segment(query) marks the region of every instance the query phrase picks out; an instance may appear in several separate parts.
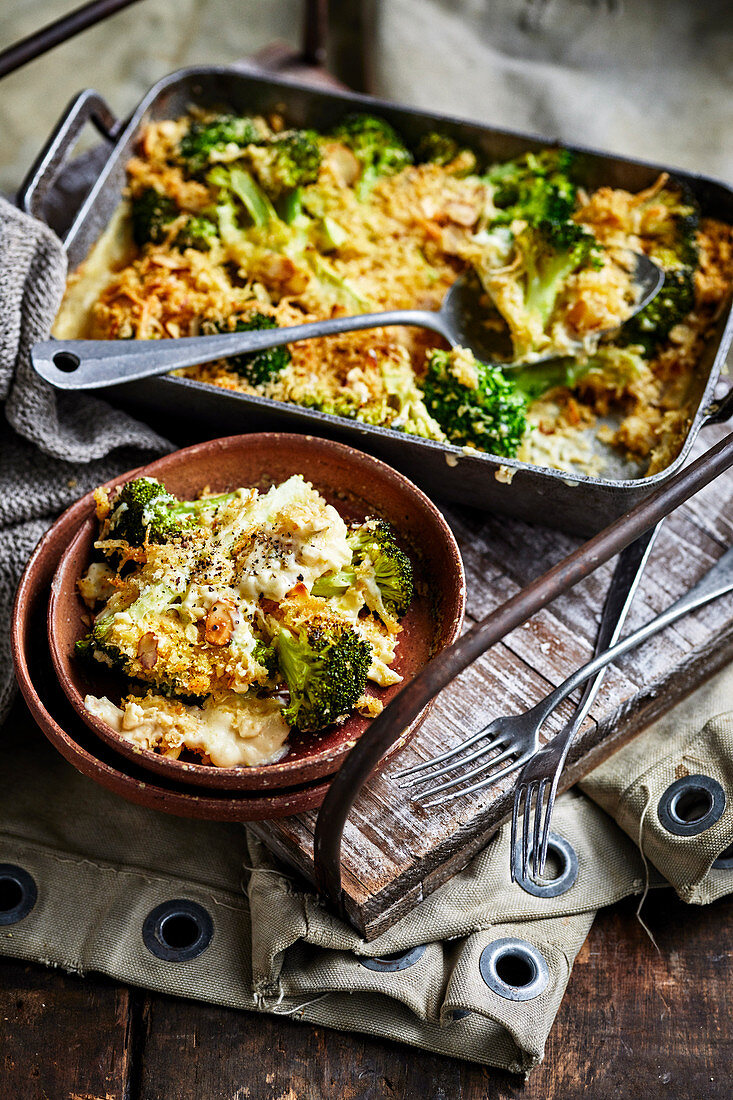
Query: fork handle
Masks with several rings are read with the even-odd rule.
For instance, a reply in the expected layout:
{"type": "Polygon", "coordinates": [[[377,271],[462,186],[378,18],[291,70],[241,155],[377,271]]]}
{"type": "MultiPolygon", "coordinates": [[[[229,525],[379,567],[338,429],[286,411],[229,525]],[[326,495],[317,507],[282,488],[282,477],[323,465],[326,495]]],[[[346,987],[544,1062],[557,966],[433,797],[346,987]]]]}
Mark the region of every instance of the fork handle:
{"type": "MultiPolygon", "coordinates": [[[[657,526],[646,532],[622,551],[618,558],[604,604],[601,621],[594,649],[594,656],[598,657],[606,652],[618,639],[643,573],[657,535],[664,519],[657,526]]],[[[543,823],[541,808],[542,796],[538,793],[533,851],[533,877],[542,876],[544,872],[552,811],[559,781],[571,745],[595,699],[605,674],[605,666],[589,677],[572,717],[551,741],[555,761],[546,812],[543,823]]],[[[522,788],[522,771],[516,788],[512,818],[511,871],[512,882],[517,878],[516,860],[517,856],[516,840],[517,818],[519,810],[519,793],[522,788]]]]}
{"type": "Polygon", "coordinates": [[[616,659],[690,612],[733,590],[733,547],[731,547],[691,590],[681,597],[663,612],[618,643],[597,656],[570,676],[531,711],[544,721],[563,699],[588,678],[616,659]]]}
{"type": "MultiPolygon", "coordinates": [[[[618,559],[604,604],[601,621],[594,649],[594,657],[601,654],[617,641],[644,571],[657,534],[661,526],[661,522],[657,526],[645,533],[623,550],[618,559]]],[[[600,669],[592,679],[588,679],[573,716],[557,737],[567,736],[569,742],[582,724],[594,701],[604,676],[604,669],[600,669]]]]}

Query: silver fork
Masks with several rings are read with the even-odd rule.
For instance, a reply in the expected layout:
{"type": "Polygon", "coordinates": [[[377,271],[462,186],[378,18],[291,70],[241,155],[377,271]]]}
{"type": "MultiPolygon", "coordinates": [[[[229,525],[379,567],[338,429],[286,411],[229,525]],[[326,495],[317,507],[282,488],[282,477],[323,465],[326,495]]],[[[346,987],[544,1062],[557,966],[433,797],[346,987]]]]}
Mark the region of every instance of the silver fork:
{"type": "MultiPolygon", "coordinates": [[[[487,735],[495,735],[494,747],[505,743],[516,746],[493,758],[480,769],[485,778],[445,795],[439,802],[485,788],[531,761],[539,761],[537,767],[523,771],[516,789],[512,826],[512,875],[527,876],[532,831],[535,838],[534,866],[541,832],[546,841],[560,773],[565,760],[570,739],[565,731],[538,751],[536,747],[539,731],[549,715],[561,701],[587,679],[593,676],[607,665],[688,613],[733,590],[733,546],[719,560],[690,591],[676,601],[666,610],[623,640],[596,656],[525,714],[497,719],[480,732],[441,756],[405,771],[404,775],[416,772],[433,763],[458,756],[463,749],[487,735]],[[521,849],[521,869],[516,860],[520,800],[524,802],[524,825],[521,849]],[[486,778],[486,771],[513,752],[521,753],[520,759],[486,778]],[[552,783],[543,830],[539,817],[547,783],[552,783]],[[532,802],[542,787],[534,831],[530,827],[532,802]]],[[[476,773],[476,768],[460,777],[451,785],[456,786],[476,773]]],[[[461,762],[468,762],[481,754],[473,753],[461,762]]],[[[426,805],[437,805],[435,800],[426,805]]]]}
{"type": "MultiPolygon", "coordinates": [[[[536,881],[544,873],[550,824],[560,778],[573,737],[580,724],[576,717],[559,734],[531,756],[520,773],[514,795],[511,831],[511,879],[527,878],[530,852],[532,857],[532,876],[536,881]],[[518,852],[519,817],[524,803],[522,842],[518,852]],[[549,784],[549,793],[543,819],[544,797],[549,784]],[[535,806],[534,827],[531,827],[533,801],[535,806]]],[[[565,695],[584,679],[686,614],[712,600],[733,590],[733,548],[730,548],[690,591],[676,601],[666,610],[623,640],[597,656],[572,676],[558,690],[565,695]]]]}
{"type": "MultiPolygon", "coordinates": [[[[433,780],[455,769],[487,756],[492,757],[470,770],[441,784],[424,789],[419,796],[420,801],[460,785],[461,789],[425,804],[432,806],[484,786],[483,782],[467,790],[463,785],[467,779],[482,775],[514,756],[519,756],[500,771],[491,775],[490,783],[495,783],[520,767],[540,748],[539,731],[544,720],[534,727],[527,722],[528,714],[498,718],[451,749],[422,763],[398,773],[397,778],[409,778],[400,786],[409,788],[427,779],[433,780]],[[491,739],[468,756],[454,761],[467,748],[487,738],[491,739]],[[441,763],[445,765],[425,776],[421,773],[441,763]],[[500,749],[496,756],[490,755],[500,749]]],[[[617,640],[661,523],[628,546],[620,555],[607,594],[594,650],[595,656],[617,640]]],[[[580,727],[594,700],[604,673],[600,672],[584,689],[572,718],[559,737],[572,727],[574,733],[580,727]]]]}

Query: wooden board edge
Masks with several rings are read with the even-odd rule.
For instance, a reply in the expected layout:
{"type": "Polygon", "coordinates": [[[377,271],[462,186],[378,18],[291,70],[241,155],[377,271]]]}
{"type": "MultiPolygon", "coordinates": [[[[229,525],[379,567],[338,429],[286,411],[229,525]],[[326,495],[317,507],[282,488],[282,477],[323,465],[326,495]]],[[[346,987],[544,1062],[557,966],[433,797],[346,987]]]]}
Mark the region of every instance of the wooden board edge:
{"type": "MultiPolygon", "coordinates": [[[[345,910],[354,927],[369,941],[381,934],[412,907],[399,905],[401,898],[413,895],[417,886],[421,885],[421,897],[425,898],[465,866],[476,853],[481,850],[511,814],[513,795],[511,790],[490,806],[491,821],[479,816],[431,852],[431,860],[437,864],[426,875],[424,862],[413,866],[363,903],[350,896],[345,886],[345,910]]],[[[712,643],[692,652],[686,662],[675,669],[675,691],[665,680],[651,685],[620,707],[614,715],[599,724],[597,732],[602,738],[567,767],[560,782],[560,791],[566,790],[613,753],[638,735],[733,658],[733,624],[730,629],[712,643]]]]}

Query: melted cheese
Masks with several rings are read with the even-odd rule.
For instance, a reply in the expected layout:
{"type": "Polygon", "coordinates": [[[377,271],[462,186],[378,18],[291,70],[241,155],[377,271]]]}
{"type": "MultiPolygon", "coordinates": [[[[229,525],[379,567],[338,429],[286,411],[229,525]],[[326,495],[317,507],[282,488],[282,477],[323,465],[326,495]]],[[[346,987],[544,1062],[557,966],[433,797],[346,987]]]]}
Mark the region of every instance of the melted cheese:
{"type": "Polygon", "coordinates": [[[255,601],[262,596],[279,603],[289,591],[302,582],[309,592],[316,580],[325,573],[340,570],[350,563],[352,554],[347,542],[347,528],[337,511],[325,502],[318,492],[298,475],[260,497],[252,511],[257,528],[253,531],[248,548],[237,558],[240,574],[239,591],[244,600],[255,601]]]}
{"type": "Polygon", "coordinates": [[[107,698],[88,695],[85,700],[86,709],[104,722],[133,745],[176,758],[184,748],[207,758],[216,767],[253,766],[277,762],[285,755],[289,726],[282,717],[280,704],[274,699],[231,695],[220,701],[207,700],[201,708],[160,696],[150,694],[143,698],[129,697],[119,708],[107,698]]]}

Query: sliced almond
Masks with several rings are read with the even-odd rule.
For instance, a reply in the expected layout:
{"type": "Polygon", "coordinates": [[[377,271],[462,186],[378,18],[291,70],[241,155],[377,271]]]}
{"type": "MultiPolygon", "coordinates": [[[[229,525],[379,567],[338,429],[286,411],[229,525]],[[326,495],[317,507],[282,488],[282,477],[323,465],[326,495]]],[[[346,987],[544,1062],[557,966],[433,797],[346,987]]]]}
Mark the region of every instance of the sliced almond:
{"type": "Polygon", "coordinates": [[[342,186],[351,186],[358,178],[361,172],[361,164],[353,152],[345,145],[338,143],[329,143],[325,148],[325,160],[338,183],[342,186]]]}
{"type": "Polygon", "coordinates": [[[257,275],[269,286],[278,286],[294,294],[300,293],[307,287],[308,277],[304,272],[298,269],[290,258],[271,251],[263,252],[257,267],[257,275]]]}
{"type": "Polygon", "coordinates": [[[152,632],[147,632],[141,636],[138,643],[137,652],[137,656],[143,669],[150,670],[155,666],[158,656],[158,640],[156,635],[152,632]]]}
{"type": "Polygon", "coordinates": [[[265,614],[277,617],[281,606],[276,602],[266,597],[262,597],[260,600],[260,606],[265,614]]]}
{"type": "Polygon", "coordinates": [[[215,646],[222,646],[228,643],[232,636],[235,624],[231,609],[228,605],[222,602],[216,602],[211,607],[206,617],[205,638],[208,644],[215,646]]]}
{"type": "Polygon", "coordinates": [[[445,215],[451,221],[465,227],[471,227],[478,221],[478,212],[474,206],[466,202],[456,201],[447,203],[445,210],[445,215]]]}

